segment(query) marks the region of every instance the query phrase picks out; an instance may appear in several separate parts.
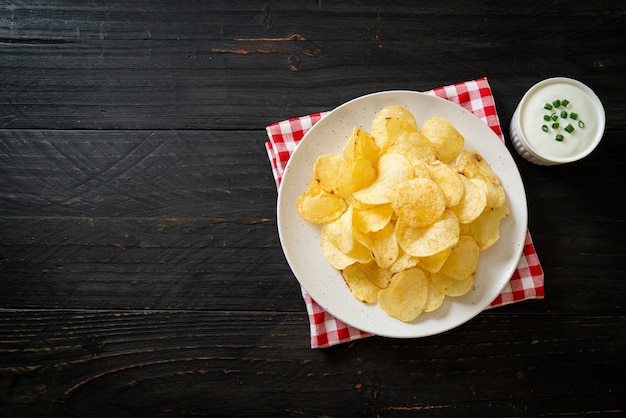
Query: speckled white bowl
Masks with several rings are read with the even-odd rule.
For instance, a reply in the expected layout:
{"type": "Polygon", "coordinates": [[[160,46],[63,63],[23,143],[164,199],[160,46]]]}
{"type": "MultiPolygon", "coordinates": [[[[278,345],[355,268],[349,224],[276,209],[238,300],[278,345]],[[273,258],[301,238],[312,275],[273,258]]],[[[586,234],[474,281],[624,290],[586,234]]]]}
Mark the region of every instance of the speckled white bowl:
{"type": "Polygon", "coordinates": [[[560,77],[555,77],[544,80],[536,84],[528,90],[522,98],[513,115],[509,129],[512,142],[517,152],[525,159],[535,164],[547,166],[564,164],[577,161],[587,156],[597,147],[601,140],[605,129],[605,112],[602,103],[596,94],[587,86],[579,81],[570,78],[560,77]],[[549,155],[537,149],[528,138],[522,127],[523,126],[520,116],[524,107],[528,102],[532,96],[542,89],[554,83],[565,83],[579,88],[589,97],[595,112],[595,120],[592,129],[594,129],[593,138],[586,147],[574,155],[565,157],[561,157],[549,155]]]}
{"type": "Polygon", "coordinates": [[[308,131],[291,157],[284,173],[277,202],[277,217],[280,242],[289,265],[300,283],[317,303],[341,321],[358,329],[378,335],[397,338],[415,338],[444,332],[469,320],[484,310],[497,296],[509,281],[519,262],[525,241],[527,228],[527,205],[525,192],[519,171],[510,153],[498,136],[482,121],[465,109],[447,100],[412,91],[390,91],[370,94],[345,103],[332,111],[308,131]],[[313,177],[313,165],[318,156],[330,153],[340,154],[355,126],[369,127],[374,116],[384,106],[393,104],[404,107],[413,113],[419,125],[432,116],[441,116],[449,120],[465,138],[465,148],[479,151],[500,178],[505,189],[510,215],[503,219],[500,228],[500,240],[487,250],[483,250],[472,290],[463,296],[446,299],[441,307],[433,312],[424,313],[415,321],[408,323],[396,320],[384,312],[378,304],[364,304],[353,297],[338,270],[334,269],[325,259],[320,246],[320,226],[306,222],[296,211],[297,200],[313,177]]]}

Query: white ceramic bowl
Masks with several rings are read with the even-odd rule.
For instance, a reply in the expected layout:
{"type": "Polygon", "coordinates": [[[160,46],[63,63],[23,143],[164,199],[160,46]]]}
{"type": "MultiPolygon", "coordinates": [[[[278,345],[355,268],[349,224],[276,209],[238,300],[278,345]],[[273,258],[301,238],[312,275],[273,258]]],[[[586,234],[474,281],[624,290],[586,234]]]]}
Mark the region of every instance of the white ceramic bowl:
{"type": "Polygon", "coordinates": [[[589,155],[601,141],[605,127],[605,111],[599,98],[588,86],[574,79],[562,77],[556,77],[541,81],[530,88],[522,98],[511,120],[510,129],[511,140],[517,152],[525,159],[539,165],[558,165],[577,161],[589,155]],[[557,99],[567,99],[571,102],[566,106],[561,106],[550,109],[543,108],[545,103],[551,103],[557,99]],[[543,120],[544,115],[556,115],[556,120],[543,120]],[[562,129],[568,125],[575,129],[571,134],[562,129]],[[559,142],[554,138],[560,133],[564,139],[559,142]],[[559,115],[563,110],[569,115],[563,118],[559,115]],[[571,113],[577,113],[577,120],[571,119],[571,113]],[[552,128],[553,124],[558,124],[558,128],[552,128]]]}
{"type": "Polygon", "coordinates": [[[498,136],[482,121],[470,112],[447,100],[412,91],[389,91],[370,94],[350,101],[333,110],[308,131],[291,157],[284,173],[278,197],[277,216],[280,241],[287,260],[298,281],[318,304],[341,321],[358,329],[378,335],[397,338],[415,338],[444,332],[469,320],[484,310],[500,293],[517,267],[522,253],[527,231],[527,205],[524,187],[517,167],[510,153],[498,136]],[[297,199],[306,189],[313,176],[313,165],[318,156],[330,153],[340,154],[355,126],[369,127],[374,116],[384,106],[394,104],[404,107],[413,113],[419,125],[434,115],[447,118],[465,138],[465,148],[479,151],[500,178],[505,189],[510,215],[503,219],[500,228],[500,240],[480,255],[480,261],[472,290],[463,296],[446,299],[441,307],[434,312],[424,313],[415,321],[409,323],[396,320],[384,312],[378,304],[364,304],[353,297],[339,272],[326,261],[321,250],[320,239],[320,227],[304,220],[296,210],[297,199]]]}

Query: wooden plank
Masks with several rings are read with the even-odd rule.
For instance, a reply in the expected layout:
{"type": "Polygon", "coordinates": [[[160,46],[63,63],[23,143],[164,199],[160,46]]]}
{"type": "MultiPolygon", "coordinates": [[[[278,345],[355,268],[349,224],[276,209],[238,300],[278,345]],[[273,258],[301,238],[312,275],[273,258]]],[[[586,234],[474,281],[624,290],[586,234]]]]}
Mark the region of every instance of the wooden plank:
{"type": "MultiPolygon", "coordinates": [[[[0,274],[2,278],[1,306],[10,307],[77,309],[178,309],[286,311],[303,311],[304,306],[299,295],[300,289],[282,254],[274,221],[265,222],[225,219],[124,219],[88,218],[0,219],[0,274]]],[[[558,235],[549,229],[534,234],[535,244],[546,275],[547,300],[541,302],[543,309],[590,314],[617,314],[626,285],[617,272],[623,271],[621,250],[611,244],[620,232],[616,228],[609,237],[598,231],[593,239],[591,231],[558,235]]],[[[609,230],[615,221],[606,221],[605,229],[609,230]]],[[[535,305],[518,308],[533,311],[535,305]]]]}
{"type": "Polygon", "coordinates": [[[140,218],[161,217],[166,218],[255,219],[259,222],[275,218],[276,187],[264,146],[267,137],[263,132],[135,131],[13,131],[1,130],[0,135],[0,215],[4,217],[38,216],[43,217],[136,217],[140,218]]]}
{"type": "Polygon", "coordinates": [[[326,350],[308,350],[308,325],[303,314],[165,311],[161,312],[29,312],[2,310],[0,316],[0,378],[5,414],[37,416],[52,415],[132,417],[141,412],[156,416],[189,415],[211,416],[260,415],[394,416],[419,413],[429,416],[527,415],[560,414],[618,414],[624,412],[624,317],[565,316],[546,313],[506,317],[494,312],[484,314],[461,327],[435,337],[403,340],[371,338],[326,350]],[[579,376],[597,376],[593,384],[579,376]],[[415,390],[405,390],[409,382],[415,390]],[[245,392],[245,400],[238,399],[245,392]]]}
{"type": "Polygon", "coordinates": [[[52,218],[31,220],[17,219],[0,220],[0,268],[3,290],[0,294],[0,305],[4,307],[58,308],[141,309],[193,309],[261,311],[302,311],[304,306],[300,296],[300,288],[286,263],[279,244],[274,221],[239,221],[230,219],[161,219],[52,218]]]}
{"type": "MultiPolygon", "coordinates": [[[[239,129],[252,127],[259,129],[276,120],[326,110],[362,94],[391,89],[423,90],[487,75],[493,84],[496,97],[520,97],[533,82],[554,75],[553,60],[567,62],[567,74],[590,84],[606,102],[610,120],[621,121],[625,110],[621,98],[624,87],[607,81],[624,67],[626,56],[614,53],[620,42],[624,20],[623,13],[610,13],[614,5],[590,18],[588,7],[571,7],[567,20],[558,18],[558,10],[541,8],[544,18],[535,19],[508,5],[490,5],[488,10],[463,7],[461,16],[455,10],[453,23],[450,8],[427,7],[413,10],[414,18],[405,18],[406,7],[392,5],[363,7],[351,12],[349,23],[343,13],[353,6],[313,7],[315,13],[296,13],[293,6],[281,4],[271,11],[261,5],[223,9],[191,3],[191,11],[173,14],[167,1],[130,13],[127,5],[114,12],[99,6],[69,6],[63,2],[44,7],[33,7],[26,4],[5,8],[11,24],[0,27],[0,69],[3,81],[0,85],[0,128],[91,129],[239,129]],[[498,37],[488,39],[475,31],[477,15],[482,16],[483,33],[499,33],[498,37]],[[520,74],[502,73],[503,62],[515,62],[520,74]],[[451,61],[461,63],[452,76],[445,76],[451,61]],[[519,35],[518,26],[534,25],[535,30],[519,35]],[[355,64],[364,64],[368,71],[355,71],[355,64]],[[328,27],[343,28],[340,37],[328,27]]],[[[514,101],[502,104],[504,121],[513,111],[514,101]]]]}

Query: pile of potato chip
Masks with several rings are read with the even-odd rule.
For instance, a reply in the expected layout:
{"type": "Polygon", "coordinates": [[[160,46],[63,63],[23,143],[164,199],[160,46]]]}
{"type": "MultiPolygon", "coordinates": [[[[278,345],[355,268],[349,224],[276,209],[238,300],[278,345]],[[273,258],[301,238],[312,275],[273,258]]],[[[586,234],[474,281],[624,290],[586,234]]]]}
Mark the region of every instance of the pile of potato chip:
{"type": "Polygon", "coordinates": [[[377,304],[391,316],[405,322],[412,322],[423,312],[433,311],[440,307],[446,296],[462,296],[472,288],[479,261],[479,254],[498,241],[500,221],[509,214],[501,181],[481,155],[475,150],[463,150],[464,138],[446,118],[434,117],[426,120],[419,129],[413,114],[401,106],[386,106],[375,115],[369,132],[359,127],[354,129],[341,154],[329,154],[318,157],[313,167],[314,177],[297,202],[297,210],[306,221],[321,225],[321,245],[324,256],[333,267],[340,270],[345,282],[355,298],[366,303],[377,304]]]}

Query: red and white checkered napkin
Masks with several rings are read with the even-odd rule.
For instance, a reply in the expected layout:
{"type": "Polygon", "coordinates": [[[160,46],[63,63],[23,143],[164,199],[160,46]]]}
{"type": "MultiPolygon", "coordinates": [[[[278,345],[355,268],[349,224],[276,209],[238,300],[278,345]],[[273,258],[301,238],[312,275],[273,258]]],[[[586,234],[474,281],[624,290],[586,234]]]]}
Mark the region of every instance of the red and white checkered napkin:
{"type": "MultiPolygon", "coordinates": [[[[527,232],[523,253],[516,270],[500,295],[490,304],[489,309],[529,299],[542,299],[544,295],[544,275],[529,233],[527,232]]],[[[504,141],[491,90],[486,78],[474,80],[437,88],[424,93],[443,98],[461,106],[482,120],[504,141]]],[[[266,128],[270,140],[265,145],[271,164],[277,187],[280,187],[281,179],[289,158],[304,135],[313,125],[325,116],[329,112],[323,112],[275,123],[266,128]]],[[[310,320],[311,340],[311,348],[322,348],[373,335],[343,323],[320,307],[311,297],[303,287],[302,292],[310,320]]]]}

